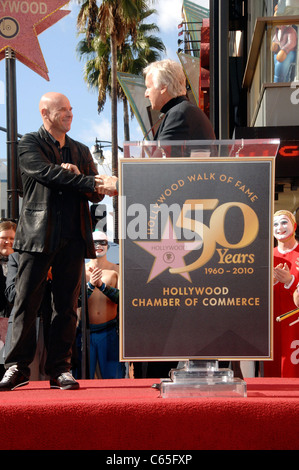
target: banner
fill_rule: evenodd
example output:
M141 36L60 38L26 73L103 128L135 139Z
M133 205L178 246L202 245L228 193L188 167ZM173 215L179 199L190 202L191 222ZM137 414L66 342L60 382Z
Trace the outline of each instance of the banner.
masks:
M272 358L272 233L274 161L271 157L255 158L235 158L125 159L120 161L121 253L121 311L120 315L121 359L128 360L244 359L264 360Z
M144 77L131 74L118 72L117 74L118 80L124 92L144 135L144 139L153 139L154 136L160 124L160 112L151 109L149 100L145 96L146 89L145 84Z
M186 54L181 53L177 55L179 59L183 68L189 84L193 94L194 99L197 105L199 105L199 94L200 72L200 58L196 57Z
M188 0L184 0L183 3L182 9L187 27L188 32L192 41L192 45L190 48L194 50L193 54L198 57L200 56L201 38L201 28L203 19L209 18L209 10L192 2Z

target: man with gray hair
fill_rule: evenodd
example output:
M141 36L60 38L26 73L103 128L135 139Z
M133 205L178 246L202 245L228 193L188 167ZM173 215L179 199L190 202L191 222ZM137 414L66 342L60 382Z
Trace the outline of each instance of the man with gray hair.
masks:
M145 97L149 98L153 110L157 110L164 114L164 118L159 127L154 137L154 140L166 141L171 140L215 140L215 135L211 124L208 118L202 110L190 102L187 97L186 78L181 64L169 59L155 62L144 69L146 90Z
M161 111L164 117L154 137L154 140L164 141L215 140L215 135L211 124L208 118L202 110L190 102L187 97L186 78L181 64L169 59L155 62L144 69L145 81L146 88L145 95L150 101L153 110ZM145 363L134 363L134 378L141 377L153 378L156 377L168 377L170 369L177 367L177 362L154 362ZM171 157L188 156L188 149L171 148ZM156 150L155 155L160 151Z
M144 70L146 90L145 97L149 98L152 109L163 112L163 119L154 137L154 141L173 141L204 140L211 141L215 140L215 135L210 121L204 112L198 107L190 102L187 97L186 78L181 64L169 59L154 62L147 66ZM118 194L118 178L115 176L105 175L101 175L97 189L99 193L110 196L114 196ZM188 156L184 149L182 153L179 148L172 148L172 156ZM154 156L159 155L161 151L157 149Z

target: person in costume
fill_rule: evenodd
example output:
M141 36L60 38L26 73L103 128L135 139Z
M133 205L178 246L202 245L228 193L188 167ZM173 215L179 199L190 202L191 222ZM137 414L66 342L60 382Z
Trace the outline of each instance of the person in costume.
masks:
M97 230L93 232L93 236L96 258L89 261L85 266L87 286L88 308L88 315L90 334L90 379L95 378L97 364L99 365L100 375L102 379L119 379L125 377L125 364L119 361L119 318L118 314L119 306L119 266L111 262L107 258L107 254L109 247L107 235L103 232ZM82 334L81 325L79 322L77 342L80 357L80 351L82 342L81 338Z
M299 281L299 272L297 268L296 262L299 256L299 244L295 237L295 233L297 225L294 215L290 212L282 209L274 214L274 236L277 241L277 245L274 250L274 361L264 362L264 377L299 377L299 323L289 326L293 321L292 317L286 319L278 322L277 318L296 308L293 298L293 294Z

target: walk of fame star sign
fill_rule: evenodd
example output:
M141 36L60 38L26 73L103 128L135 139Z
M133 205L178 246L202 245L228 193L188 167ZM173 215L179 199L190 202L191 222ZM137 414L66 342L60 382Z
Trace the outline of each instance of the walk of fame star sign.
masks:
M124 144L124 158L119 159L120 316L119 320L120 354L124 362L150 361L221 360L271 360L273 323L272 302L272 224L275 156L279 147L278 141L271 143L256 141L231 141L207 143L195 141L129 142Z
M71 12L68 10L59 10L69 2L61 0L46 0L42 1L16 0L6 0L0 2L0 61L5 57L5 51L9 49L13 50L17 59L32 70L40 75L47 80L49 80L48 71L40 46L37 36Z

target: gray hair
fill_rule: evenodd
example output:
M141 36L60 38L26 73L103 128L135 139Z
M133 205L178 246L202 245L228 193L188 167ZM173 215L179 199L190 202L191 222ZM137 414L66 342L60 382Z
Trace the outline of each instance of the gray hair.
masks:
M187 92L186 87L186 78L184 73L183 68L180 63L174 61L169 59L165 59L160 61L154 62L148 65L143 71L145 76L150 75L152 76L153 84L156 89L160 89L164 86L166 86L168 92L173 98L186 95Z

